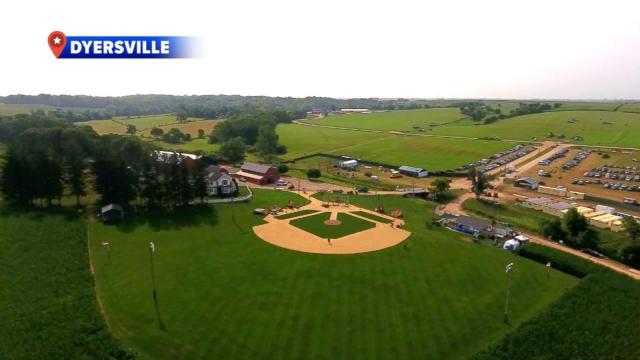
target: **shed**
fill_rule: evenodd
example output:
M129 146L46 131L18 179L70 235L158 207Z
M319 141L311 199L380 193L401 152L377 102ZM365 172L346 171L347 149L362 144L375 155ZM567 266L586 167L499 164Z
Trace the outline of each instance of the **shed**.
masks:
M521 203L521 205L528 208L532 208L538 210L542 210L542 209L545 205L553 202L554 201L550 199L545 197L537 197L533 198L529 198Z
M100 213L103 221L112 221L119 220L124 218L124 211L121 205L111 203L107 205L103 206Z
M428 177L428 171L422 168L420 168L409 166L403 165L398 168L399 172L408 176L410 176L420 178Z
M517 186L523 187L527 187L532 190L536 190L539 186L539 182L536 180L530 177L526 177L514 180L514 184Z
M358 165L358 161L354 159L351 159L347 160L343 160L338 163L339 167L343 169L352 170L356 169Z
M542 210L546 213L560 217L564 215L563 211L575 207L575 205L565 202L555 202L553 203L545 204L545 205Z

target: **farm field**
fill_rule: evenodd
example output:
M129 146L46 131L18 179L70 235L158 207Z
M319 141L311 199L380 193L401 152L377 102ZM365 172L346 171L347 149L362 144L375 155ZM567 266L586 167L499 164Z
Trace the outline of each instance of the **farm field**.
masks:
M88 126L92 128L96 133L100 135L113 134L126 134L126 126L118 122L111 120L90 120L92 121L78 122L74 124L77 126Z
M491 124L475 124L467 119L435 127L426 134L439 135L447 135L469 137L499 137L503 139L528 140L536 139L540 141L546 138L548 133L552 131L555 135L564 134L566 137L565 141L591 145L619 146L624 147L640 147L640 114L608 111L554 111L543 113L527 115L501 120ZM314 124L349 127L363 129L412 131L411 126L415 121L399 121L405 111L394 111L382 113L359 115L357 122L348 120L355 115L342 115L307 121ZM570 139L577 134L585 139L579 143ZM415 110L416 114L437 109ZM577 119L575 124L567 122L572 119Z
M175 114L165 114L163 115L153 115L134 117L119 117L113 118L113 121L119 122L126 126L127 125L132 125L136 126L137 130L140 131L157 127L173 124L178 124ZM201 120L194 118L188 118L187 121Z
M424 128L428 128L430 124L443 124L466 118L468 117L461 113L458 108L433 108L429 109L407 110L394 111L366 114L354 114L332 115L319 119L306 121L309 123L332 126L381 130L415 131L413 126L418 126Z
M413 233L406 245L371 253L340 256L300 253L275 247L257 238L250 229L263 221L251 211L300 198L293 193L256 189L256 197L249 202L186 210L170 215L155 214L128 219L118 225L89 224L90 250L95 265L97 290L114 335L143 359L196 358L251 358L298 359L339 358L360 359L467 358L499 340L515 327L540 312L577 284L577 279L553 270L548 277L544 266L497 249L459 240L461 235L429 225L434 205L421 200L396 197L382 197L386 207L404 209L407 230ZM505 285L504 265L513 261L517 263L512 289L512 326L502 323ZM148 243L151 238L157 245L154 261L158 308L153 303ZM372 209L377 203L376 197L352 196L351 203ZM110 260L100 243L106 240L111 242Z
M85 220L68 212L44 211L28 211L3 208L0 212L0 266L0 321L2 325L2 335L0 339L0 353L3 359L64 359L115 358L124 355L111 336L96 302L93 279L89 266Z
M280 142L287 146L288 152L282 157L288 159L320 152L338 155L347 155L352 157L394 165L409 165L426 168L431 171L451 169L486 157L514 146L513 142L508 142L417 136L404 136L360 131L320 128L302 125L279 125L277 130L280 137Z
M481 137L486 136L492 137L497 136L503 139L530 140L534 138L541 140L545 139L550 131L556 135L563 134L567 137L564 141L588 145L599 145L629 147L640 147L640 114L599 111L557 111L537 114L526 115L502 120L488 125L474 125L458 126L452 125L433 129L432 134ZM577 135L582 136L584 140L579 142L570 139ZM575 125L566 121L572 119L577 119ZM602 122L610 122L607 126Z
M172 128L176 128L186 134L187 133L191 135L194 140L198 137L198 130L200 129L204 130L206 138L208 137L213 129L219 122L224 120L196 120L183 123L174 123L169 125L157 126L160 128L166 133ZM147 128L139 132L143 136L151 136L150 132L151 128Z
M5 115L28 114L34 111L41 110L46 112L50 111L61 110L70 110L76 112L81 112L86 110L93 111L105 110L101 108L79 108L59 107L55 107L47 105L35 104L10 104L0 103L0 115Z

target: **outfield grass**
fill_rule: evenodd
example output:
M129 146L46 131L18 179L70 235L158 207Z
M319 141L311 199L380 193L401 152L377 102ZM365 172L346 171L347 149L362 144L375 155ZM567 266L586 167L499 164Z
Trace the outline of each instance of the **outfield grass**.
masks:
M66 213L25 211L0 208L0 322L2 327L0 338L0 357L4 359L106 359L121 358L125 355L113 340L97 306L87 253L86 223L83 219Z
M302 210L280 215L274 217L277 219L283 220L301 216L318 212L317 210L305 209L307 210Z
M345 213L338 213L337 220L341 222L339 225L327 225L323 223L330 218L331 214L330 212L323 212L319 214L290 221L290 224L315 235L322 238L329 238L334 239L375 227L374 223L351 216Z
M256 189L256 197L248 203L228 204L170 214L154 214L129 219L117 226L90 223L90 248L96 269L97 290L115 335L138 352L140 359L206 358L335 359L456 359L467 358L502 338L511 329L546 308L577 283L577 279L552 270L549 277L544 266L525 259L515 258L508 252L459 240L459 234L430 225L434 205L422 200L397 197L381 197L386 207L403 209L407 228L413 234L403 245L371 253L343 256L300 253L275 247L255 237L250 227L262 223L261 218L252 214L253 209L298 199L297 194ZM504 265L514 260L517 264L511 293L512 327L502 323L505 289ZM160 328L153 302L148 245L149 240L157 244L154 260L158 299L158 313L165 330ZM376 197L352 196L350 202L370 209L377 203ZM111 264L99 242L111 241Z
M379 216L372 214L368 212L360 211L352 211L351 213L370 219L381 223L387 224L392 222L393 220Z
M314 124L344 127L383 130L416 131L412 126L417 126L423 128L428 128L430 124L438 125L456 121L467 117L457 108L434 108L430 109L406 110L385 112L366 114L355 114L333 115L318 119L305 121Z

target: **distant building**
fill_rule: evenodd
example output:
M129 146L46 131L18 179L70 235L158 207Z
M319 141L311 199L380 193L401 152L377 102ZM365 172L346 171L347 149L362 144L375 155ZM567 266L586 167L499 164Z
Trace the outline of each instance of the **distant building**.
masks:
M410 176L420 178L428 177L428 171L424 169L415 167L407 166L400 166L398 169L400 173Z
M576 205L565 202L554 202L545 205L542 210L545 214L546 213L560 217L562 217L566 211L565 210L576 207L574 206Z
M536 180L530 177L525 177L518 179L514 180L514 185L522 187L526 187L532 190L536 190L539 186L539 182Z
M366 113L370 112L370 110L365 108L345 108L338 110L343 113Z
M338 165L339 165L340 168L350 170L355 170L358 166L358 161L353 159L349 159L351 160L345 160L339 161Z
M212 165L205 169L205 178L207 186L207 194L210 196L229 195L234 193L237 189L236 183L234 182L232 177L228 173L226 169L216 166Z
M261 185L273 184L277 182L280 177L277 169L273 166L251 163L246 163L242 164L240 171L230 175L242 181L246 181Z
M462 215L450 217L446 222L446 225L452 229L461 232L473 235L492 237L495 235L500 238L511 236L512 230L501 224L492 224L492 222L488 220L480 219Z
M112 221L119 220L124 218L124 211L121 205L115 204L109 204L102 207L100 212L102 220L106 222Z
M175 158L179 164L180 163L184 162L190 167L194 167L196 160L201 159L201 155L190 154L188 153L183 153L168 151L156 151L157 160L161 162L167 162L171 161Z

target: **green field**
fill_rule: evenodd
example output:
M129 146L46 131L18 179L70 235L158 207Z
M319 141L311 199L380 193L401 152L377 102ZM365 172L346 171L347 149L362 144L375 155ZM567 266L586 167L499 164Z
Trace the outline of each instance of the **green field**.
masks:
M421 200L398 197L384 197L386 207L403 209L407 228L412 234L405 244L377 252L347 256L338 256L300 253L275 247L255 237L250 227L262 223L261 218L252 214L253 208L284 204L297 195L286 192L256 190L256 197L249 203L217 205L210 208L192 209L173 214L155 214L129 219L119 225L89 224L90 248L96 269L97 291L115 336L138 353L141 359L206 358L250 359L261 358L286 359L410 359L415 358L454 359L467 358L497 341L519 324L543 310L579 281L575 278L553 270L549 279L544 266L491 247L459 240L460 235L443 229L427 227L434 205ZM513 275L512 300L512 326L502 322L505 288L504 265L513 261L518 265ZM158 299L157 313L153 304L148 241L158 244L154 260ZM377 202L375 197L353 196L351 202L371 209ZM100 243L106 240L111 242L111 261Z
M279 125L277 130L281 142L287 146L288 151L283 158L288 159L319 152L340 155L347 155L352 157L394 165L408 165L425 168L429 170L441 170L452 169L464 164L470 163L504 150L513 147L515 143L495 141L458 139L442 137L407 136L358 131L321 128L295 124L293 125Z
M96 133L100 135L111 134L126 134L126 126L119 122L111 120L90 120L92 121L78 122L74 124L77 126L88 126L92 128Z
M580 143L591 145L600 145L630 147L640 147L640 114L625 112L586 110L584 111L557 111L520 116L502 120L487 125L474 123L468 119L450 123L436 127L426 133L432 135L443 135L467 137L499 137L503 139L526 140L544 140L549 132L566 135L565 141L574 142L571 138L578 135L585 139ZM412 120L404 122L400 120L404 111L394 111L360 116L358 121L350 121L348 118L356 115L344 115L325 118L306 122L320 125L339 126L363 129L378 129L405 131L411 129ZM613 110L617 104L605 104L605 108ZM412 114L418 114L436 109L417 110ZM604 104L592 104L594 109L602 109ZM590 103L574 104L587 108ZM567 122L572 119L577 119L575 124ZM568 108L574 105L566 104ZM636 104L624 105L631 106Z
M204 153L211 153L216 152L219 148L221 144L212 144L208 143L208 138L204 138L202 139L196 139L180 144L171 144L158 140L150 140L154 145L163 150L172 151L177 151L181 152L192 153L200 151Z
M0 321L2 328L0 339L0 354L3 359L76 359L117 358L123 355L112 338L97 305L88 258L86 224L82 218L69 213L25 211L4 208L0 210L0 288Z
M319 214L290 221L290 224L315 235L322 238L329 238L334 239L375 227L374 223L354 217L344 213L338 213L337 220L341 222L339 225L327 225L323 223L330 218L331 212L323 212Z
M628 147L640 147L640 114L599 111L557 111L516 117L503 120L487 125L446 126L434 129L433 134L482 137L487 136L496 136L506 139L529 140L533 138L544 140L551 130L557 135L563 133L566 137L566 141L575 142L569 139L577 135L583 136L584 140L578 143L592 145L602 145ZM576 124L568 123L569 119L576 119ZM606 126L603 122L611 123Z
M307 123L354 128L361 128L381 130L392 130L415 131L412 126L418 126L424 128L428 128L430 124L443 124L466 118L467 116L461 114L459 108L433 108L431 109L407 110L385 112L366 114L349 114L328 116L324 118L315 120L308 120Z
M154 115L134 117L117 117L112 120L119 122L125 125L132 125L136 126L137 130L139 131L155 127L159 127L171 124L178 124L175 114L166 114L162 115ZM194 118L189 118L188 121L201 120Z

